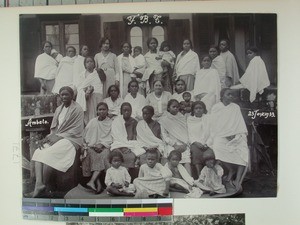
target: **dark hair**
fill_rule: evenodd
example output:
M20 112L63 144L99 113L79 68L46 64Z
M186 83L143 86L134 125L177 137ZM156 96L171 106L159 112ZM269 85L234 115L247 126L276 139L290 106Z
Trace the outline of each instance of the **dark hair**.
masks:
M187 42L188 40L190 44L190 48L193 49L193 44L191 40L192 39L186 38L185 39L184 38L182 43L187 40Z
M171 47L171 46L169 42L167 41L163 41L160 46L160 49L158 50L163 51L164 48L167 47L168 47L170 51Z
M227 88L223 88L222 90L221 88L220 95L220 99L222 102L222 99L226 91L230 91L233 89Z
M213 44L214 45L210 45L209 50L212 48L216 49L218 53L219 51L219 47L217 45Z
M211 60L209 61L212 61L211 56L210 58L209 54L205 54L201 56L203 57L200 58L200 62L202 62L203 61L205 57L207 57Z
M42 43L42 51L43 51L45 44L48 43L51 47L52 50L53 46L51 42L49 41L45 41L43 42Z
M110 98L110 92L112 88L115 88L117 91L119 96L120 92L120 90L118 86L116 85L111 85L110 87L109 85L108 91L108 95Z
M225 41L229 49L230 45L230 43L228 39L224 38L225 39L221 39L219 42L219 44L223 41Z
M155 79L153 82L153 88L155 84L155 83L159 81L160 83L161 81L162 86L165 87L165 83L164 80L159 79Z
M134 50L138 49L142 54L142 47L140 46L136 46L135 45Z
M64 86L60 88L59 93L59 94L64 90L68 91L71 95L73 99L74 95L74 92L72 88L68 86Z
M84 58L84 66L86 70L86 63L87 59L92 59L92 60L94 64L94 69L96 64L96 63L94 59L94 57L90 56L88 56Z
M207 111L205 103L201 101L196 101L192 103L191 111L191 115L194 116L194 109L196 105L201 105L204 110L204 114L207 114Z
M190 97L191 95L192 94L188 91L184 91L182 95L182 96L188 94Z
M124 162L124 158L121 152L117 149L116 149L112 151L111 151L109 155L109 163L111 163L113 158L115 157L119 157L120 158L122 162Z
M159 152L157 148L151 148L146 151L146 155L151 154L155 155L153 154L155 154L158 160L160 156L159 153Z
M154 113L154 108L152 106L148 105L144 106L142 109L142 111L145 110L151 111L150 112L152 115L153 117Z
M120 111L120 112L122 116L122 111L123 107L128 106L131 108L132 111L132 107L130 103L128 102L124 102L121 104Z
M168 113L169 111L169 109L171 105L175 102L178 104L179 104L178 100L174 99L172 99L168 101L167 108Z
M181 81L182 82L183 82L185 86L184 91L186 91L186 87L187 89L185 81L181 79L177 79L175 82L175 92L177 92L176 85L176 84Z
M251 46L247 48L246 52L249 50L256 54L256 55L260 55L260 53L259 49L255 46Z
M109 109L107 103L103 102L99 102L96 107L97 110L100 106L105 106L107 110Z
M86 46L88 49L89 50L88 46L85 44L82 45L81 44L79 50L80 48L80 56L83 48L84 47Z
M169 155L168 158L168 160L170 160L172 156L177 156L181 162L182 157L182 153L178 150L172 150Z
M99 41L99 48L101 49L102 46L105 42L107 39L109 42L109 49L112 49L112 45L111 40L107 37L102 37Z
M129 51L130 55L132 51L132 46L130 42L125 41L121 43L121 48L123 53L123 47L126 43L127 44L129 45L130 53Z
M74 50L75 56L76 54L76 48L73 46L69 46L65 49L68 51L68 49L72 48Z
M147 43L148 49L149 47L149 45L152 40L154 40L158 46L158 40L154 37L150 37L149 39L148 37Z
M132 83L136 83L139 89L139 84L137 80L131 80L128 84L128 93L130 93L130 86Z
M214 159L215 161L215 155L212 149L208 148L204 153L203 151L203 159L205 163L208 159L209 160Z

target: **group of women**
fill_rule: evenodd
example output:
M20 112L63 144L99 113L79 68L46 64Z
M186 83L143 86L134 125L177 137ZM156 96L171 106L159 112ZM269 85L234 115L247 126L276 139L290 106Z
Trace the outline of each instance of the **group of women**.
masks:
M101 187L99 176L101 172L108 169L110 165L108 158L111 151L118 150L123 156L124 160L123 164L129 171L144 163L147 150L155 148L160 152L160 160L164 164L170 153L175 149L183 154L180 163L184 166L188 173L197 178L200 174L205 162L204 152L213 150L214 156L227 171L224 180L231 183L236 189L240 189L242 180L248 162L247 129L239 107L233 101L232 91L229 87L237 83L234 68L226 64L228 59L233 66L233 59L228 52L228 41L220 41L220 50L227 55L224 60L222 54L218 55L216 47L211 47L208 55L203 56L200 63L198 56L192 49L192 42L186 38L183 43L183 50L175 60L174 55L167 43L162 44L161 52L157 51L158 41L154 38L150 38L147 43L149 51L144 57L144 66L141 60L141 51L139 47L134 47L134 56L130 55L132 47L127 41L122 44L122 54L118 57L110 51L112 42L107 38L102 38L100 42L101 52L92 57L88 56L87 45L81 49L82 59L75 58L75 48L68 47L67 56L62 59L57 70L53 69L55 64L48 56L52 46L48 41L44 45L44 53L37 58L35 76L41 81L41 93L46 93L54 83L53 93L60 93L62 105L56 109L51 128L51 133L40 143L40 147L34 154L32 160L36 162L36 184L33 196L38 198L46 189L47 181L53 169L65 172L73 164L77 149L81 149L82 155L83 175L91 177L87 185L96 191L100 191ZM255 94L262 91L268 83L262 65L262 73L255 76L264 76L265 84L253 89L254 82L241 78L241 83L232 88L247 87L249 83ZM258 61L263 62L258 55L255 48L248 50L252 58L259 57ZM253 68L247 75L259 72ZM77 67L75 63L81 63L82 71ZM192 164L196 173L192 175ZM70 66L73 61L72 70ZM107 91L107 98L104 97Z

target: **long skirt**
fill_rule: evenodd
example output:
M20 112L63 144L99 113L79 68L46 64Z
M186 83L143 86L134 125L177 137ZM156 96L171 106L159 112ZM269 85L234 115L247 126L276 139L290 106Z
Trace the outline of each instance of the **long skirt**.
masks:
M96 108L98 103L102 101L103 101L103 94L101 93L92 93L89 97L86 102L87 109L84 113L84 124L87 125L89 121L97 116L97 108Z
M204 164L203 155L204 151L200 149L193 143L190 147L191 153L191 161L193 165L198 164Z
M51 146L48 144L44 144L44 148L42 149L36 149L33 155L32 160L35 161L40 162L49 166L57 170L62 172L66 172L73 164L75 159L76 151L75 147L74 146L69 140L65 139L62 139L57 142Z
M116 75L114 69L110 68L107 68L104 72L106 76L106 81L104 82L103 89L103 94L104 98L108 97L108 89L111 85L115 85L116 77Z

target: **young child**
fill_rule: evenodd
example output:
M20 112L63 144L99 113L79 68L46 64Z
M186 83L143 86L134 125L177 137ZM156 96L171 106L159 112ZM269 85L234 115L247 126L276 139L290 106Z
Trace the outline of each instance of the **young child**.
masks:
M146 82L144 81L142 81L142 76L145 73L145 69L146 63L144 56L142 54L142 47L138 46L134 47L134 51L133 54L135 65L133 73L136 74L137 78L136 78L139 84L139 93L145 96L146 86ZM141 75L141 76L137 76L140 75Z
M141 165L139 172L138 178L133 181L133 183L137 191L136 198L145 197L152 197L154 198L167 197L169 193L169 185L171 174L165 167L158 163L159 157L159 151L155 148L149 149L146 153L146 164Z
M135 192L131 184L130 186L131 177L128 172L126 168L120 165L124 162L124 160L123 156L118 150L114 150L110 153L109 157L109 161L111 165L111 167L107 170L105 178L105 183L107 187L107 192L112 195L117 196L134 196L133 192Z
M186 91L182 94L182 96L184 100L180 102L180 112L184 115L189 115L191 113L191 109L192 107L193 101L191 101L191 97L192 97L190 92Z
M204 152L203 157L205 161L205 165L206 165L202 170L198 180L196 182L197 186L211 195L213 195L217 193L219 194L226 193L226 191L225 187L222 183L222 177L224 173L224 171L222 167L217 163L216 164L215 156L212 150L210 149L209 149Z
M170 180L170 191L174 191L179 192L188 193L192 190L192 186L194 186L195 185L194 180L189 174L185 168L185 167L178 163L180 162L182 158L182 154L181 152L177 150L172 150L174 151L171 151L168 157L168 161L165 165L166 168L169 169L172 174L172 178Z
M183 94L186 90L186 86L185 81L181 79L177 79L175 82L175 86L173 96L172 94L172 99L176 99L179 102L184 101L182 94L183 96Z
M163 69L163 73L168 72L168 67L173 68L174 66L175 61L176 57L173 51L170 50L170 44L166 41L164 41L161 43L160 50L158 53L158 57L155 59L162 60L161 65Z

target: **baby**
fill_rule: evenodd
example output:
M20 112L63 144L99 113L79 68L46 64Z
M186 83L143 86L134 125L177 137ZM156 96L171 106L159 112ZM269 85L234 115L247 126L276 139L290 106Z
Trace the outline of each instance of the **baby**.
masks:
M180 112L183 114L190 114L191 112L193 101L191 101L191 97L192 97L190 92L186 91L187 92L184 92L182 96L184 100L180 102Z

